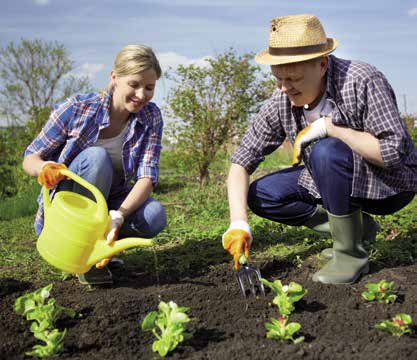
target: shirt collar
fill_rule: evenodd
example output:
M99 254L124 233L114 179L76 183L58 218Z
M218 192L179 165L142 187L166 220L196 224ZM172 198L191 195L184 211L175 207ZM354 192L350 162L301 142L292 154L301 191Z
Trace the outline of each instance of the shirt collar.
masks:
M109 118L110 110L110 103L112 96L112 91L110 88L104 95L101 100L99 115L96 119L96 124L100 126L102 128L109 126L110 122L110 116Z
M327 58L329 58L328 69L327 68L326 79L326 97L334 99L335 91L334 92L333 81L333 71L334 64L333 55L331 55Z

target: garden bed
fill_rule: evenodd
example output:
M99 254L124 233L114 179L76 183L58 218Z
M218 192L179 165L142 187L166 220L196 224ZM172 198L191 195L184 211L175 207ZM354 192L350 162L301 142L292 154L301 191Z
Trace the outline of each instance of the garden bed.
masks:
M229 263L211 266L196 277L191 274L178 276L159 276L159 280L154 276L132 266L114 270L116 284L110 288L102 288L89 291L74 279L55 283L52 293L58 304L75 309L82 317L59 322L59 327L68 327L64 350L59 359L149 359L158 357L151 349L153 334L140 332L140 324L147 312L156 309L160 300L175 301L178 305L190 307L189 315L194 319L188 327L194 332L194 337L181 345L167 358L176 359L269 359L417 359L416 323L417 319L417 265L381 269L371 266L371 273L356 284L349 286L332 286L312 282L311 275L317 270L316 257L312 256L296 268L289 264L276 261L259 264L263 277L269 280L279 279L285 284L293 280L303 285L309 292L296 306L296 310L289 320L298 322L303 326L299 334L305 337L304 343L297 345L266 339L264 324L272 317L278 317L278 309L270 303L273 295L268 291L266 298L244 298L239 291ZM0 322L1 326L0 357L6 359L23 359L25 351L30 351L36 341L29 329L29 323L13 312L13 303L17 297L36 287L32 284L20 282L14 279L0 279ZM361 297L364 285L382 279L394 281L400 296L396 303L390 305L365 302ZM379 320L387 319L401 312L410 314L413 319L413 333L399 338L374 330L373 325Z

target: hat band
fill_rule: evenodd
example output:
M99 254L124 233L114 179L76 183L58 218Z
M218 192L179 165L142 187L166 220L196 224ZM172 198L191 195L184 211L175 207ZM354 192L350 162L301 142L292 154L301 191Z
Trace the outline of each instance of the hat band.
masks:
M313 45L294 47L269 47L269 54L272 55L304 55L328 50L328 48L327 43L323 44Z

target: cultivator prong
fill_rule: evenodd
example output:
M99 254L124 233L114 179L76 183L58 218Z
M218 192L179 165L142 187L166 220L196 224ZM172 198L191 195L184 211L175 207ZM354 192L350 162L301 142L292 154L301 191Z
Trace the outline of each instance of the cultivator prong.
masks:
M237 282L240 289L246 298L247 291L249 287L250 292L253 296L257 296L257 290L265 297L265 292L264 287L261 281L261 275L259 270L248 266L247 264L243 264L240 268L236 273Z

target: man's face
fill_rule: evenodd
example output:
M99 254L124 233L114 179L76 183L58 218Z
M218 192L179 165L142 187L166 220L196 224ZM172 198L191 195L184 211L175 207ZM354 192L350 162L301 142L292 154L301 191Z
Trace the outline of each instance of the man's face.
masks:
M273 74L277 79L277 85L279 89L289 97L292 105L297 107L312 103L321 95L325 85L325 81L324 76L326 72L328 63L328 57L323 57L318 59L314 59L309 61L283 65L272 65L271 70Z

